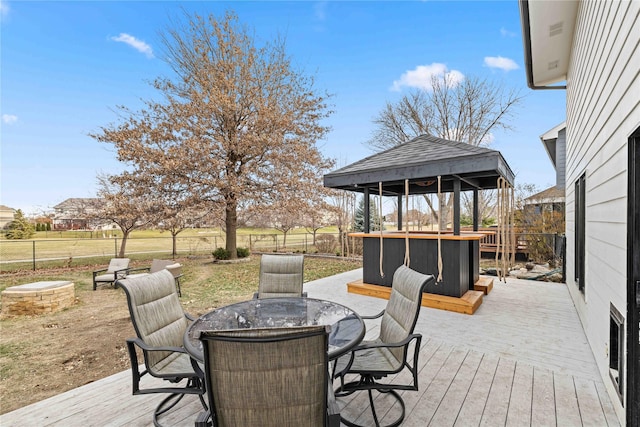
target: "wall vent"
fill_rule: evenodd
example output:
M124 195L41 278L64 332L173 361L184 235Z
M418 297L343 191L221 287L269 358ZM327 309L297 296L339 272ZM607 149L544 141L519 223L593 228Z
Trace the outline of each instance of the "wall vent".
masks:
M563 30L563 26L564 22L562 21L557 23L549 26L549 36L551 37L556 36L562 34Z

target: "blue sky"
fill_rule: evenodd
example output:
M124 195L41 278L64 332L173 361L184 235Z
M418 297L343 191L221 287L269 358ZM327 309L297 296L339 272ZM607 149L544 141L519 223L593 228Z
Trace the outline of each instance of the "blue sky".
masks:
M326 123L333 128L325 140L317 142L322 152L344 166L373 153L364 143L373 132L372 120L384 106L425 81L431 73L455 73L460 76L479 76L501 81L508 88L520 89L526 96L511 122L513 130L496 132L491 147L500 151L516 174L516 182L536 184L541 190L555 183L555 172L538 136L565 120L565 91L530 91L526 86L517 0L490 2L433 1L281 2L93 2L34 2L1 0L0 81L1 147L0 204L32 213L44 212L69 197L95 197L97 173L117 173L123 169L110 145L99 143L87 135L119 119L114 107L121 104L137 110L143 100L158 94L147 83L155 77L171 74L162 57L159 33L185 12L220 15L230 8L237 13L241 22L253 28L258 42L284 36L295 65L316 78L317 87L333 94L334 113Z

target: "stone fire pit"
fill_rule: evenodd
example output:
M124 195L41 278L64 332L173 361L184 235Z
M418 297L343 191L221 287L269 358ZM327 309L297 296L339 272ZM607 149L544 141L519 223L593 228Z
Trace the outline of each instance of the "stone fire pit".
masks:
M7 288L2 292L1 297L2 301L1 306L2 313L6 315L29 315L55 312L73 305L75 298L74 284L69 281L41 281Z

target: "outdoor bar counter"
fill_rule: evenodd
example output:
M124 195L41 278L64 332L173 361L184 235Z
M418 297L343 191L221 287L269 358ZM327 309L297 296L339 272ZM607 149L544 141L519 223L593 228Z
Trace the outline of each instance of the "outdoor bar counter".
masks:
M440 234L443 267L442 282L427 285L425 292L429 293L454 297L462 297L469 289L474 290L473 286L479 280L479 265L480 255L479 242L486 234L477 232L461 232L459 236L449 232L444 232ZM350 233L349 236L363 239L363 283L391 287L393 272L404 263L405 251L405 231L396 232L383 232L383 266L384 278L380 274L380 233ZM433 274L437 279L438 275L438 232L410 231L409 239L410 268L425 274Z

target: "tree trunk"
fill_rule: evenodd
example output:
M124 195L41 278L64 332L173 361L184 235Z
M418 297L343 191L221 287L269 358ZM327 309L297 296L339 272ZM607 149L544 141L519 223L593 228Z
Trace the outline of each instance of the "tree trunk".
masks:
M286 248L286 244L287 232L283 232L283 248Z
M177 233L173 233L172 231L172 258L175 258L177 254Z
M236 238L237 226L237 203L235 197L231 196L226 197L225 217L226 249L230 255L230 259L237 259L237 242Z
M130 231L121 230L123 231L123 236L121 242L118 258L125 258L125 253L126 245Z

